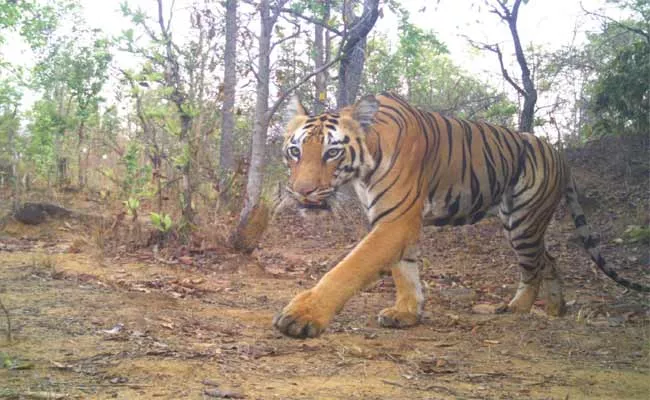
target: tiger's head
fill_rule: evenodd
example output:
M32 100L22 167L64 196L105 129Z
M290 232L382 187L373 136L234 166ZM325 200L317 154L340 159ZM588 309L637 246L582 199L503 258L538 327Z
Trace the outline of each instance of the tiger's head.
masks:
M366 173L374 168L375 161L370 153L366 144L366 133L379 107L379 103L374 96L366 96L354 105L345 108L337 112L330 112L315 116L310 116L297 98L293 99L288 109L290 120L287 126L283 147L283 156L290 173L287 189L303 208L329 209L327 200L335 193L337 188L353 179L365 177Z

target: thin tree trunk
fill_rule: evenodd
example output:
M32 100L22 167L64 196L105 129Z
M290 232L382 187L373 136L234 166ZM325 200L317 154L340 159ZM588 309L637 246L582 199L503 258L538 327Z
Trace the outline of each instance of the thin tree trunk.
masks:
M85 122L83 119L80 123L78 130L77 156L78 158L78 185L81 190L85 185L85 173L83 165L83 155L82 157L83 150L83 146L85 131L84 133L85 126Z
M222 107L221 140L220 144L221 198L222 202L227 202L229 199L229 189L226 184L233 173L235 166L233 148L235 122L234 119L234 111L236 88L236 55L237 33L237 0L226 0L226 38L224 54L224 77L223 88L224 98Z
M235 249L246 252L250 252L254 249L266 227L269 216L268 208L260 201L264 179L264 172L266 152L266 139L268 127L272 116L288 96L301 85L308 80L340 60L339 56L323 65L321 69L317 69L297 80L295 84L283 92L270 107L268 102L269 94L271 41L272 31L280 11L287 0L277 0L273 14L268 0L262 0L257 8L260 13L261 26L259 38L259 52L256 93L256 106L254 128L251 147L251 155L244 204L238 224L231 238L232 243Z
M17 147L14 142L16 139L16 133L13 128L10 128L8 135L8 140L9 146L12 150L11 159L11 172L13 181L12 192L13 190L12 201L12 212L17 211L20 206L20 191L18 175L18 163L19 159ZM17 107L15 107L12 114L12 119L15 119L17 114Z
M320 24L314 24L314 64L316 70L322 68L325 63L329 49L326 45L326 41L324 31L324 27ZM316 75L315 80L315 92L313 108L316 115L322 113L325 107L327 95L327 71L325 70ZM324 11L321 19L322 23L328 23L330 13L329 0L320 0L324 7Z
M245 207L249 209L260 200L262 186L266 144L266 136L268 124L268 106L270 71L270 51L272 30L275 23L275 17L270 14L270 6L268 0L263 0L260 4L261 28L261 33L259 41L258 78L256 89L256 100L254 130L252 141L252 148L249 173L249 180L247 184L246 202Z
M519 122L519 130L523 132L533 132L535 106L537 99L537 92L533 81L531 77L531 73L526 60L518 33L517 27L518 11L522 0L515 0L512 11L508 11L505 1L500 3L505 13L506 18L513 40L516 58L520 66L521 72L524 95L524 103Z
M193 199L193 183L192 179L193 165L196 159L197 151L196 140L194 140L192 130L191 128L192 118L186 115L181 115L181 138L185 143L187 147L188 155L186 162L182 169L182 185L183 195L182 193L183 203L182 214L184 223L188 224L192 224L195 216L192 203Z
M194 137L195 135L192 130L193 118L189 113L188 107L190 103L183 86L178 55L174 50L168 24L166 27L164 19L162 0L157 0L158 10L158 21L162 37L164 40L166 51L166 63L167 71L165 75L166 84L172 89L169 98L175 105L180 116L181 127L180 128L180 141L185 144L188 157L182 168L182 213L183 225L190 227L194 222L194 211L192 206L193 190L192 174L193 170L193 164L196 160L198 141Z
M266 137L269 120L269 108L268 104L270 72L270 55L272 30L277 18L277 14L271 14L269 0L262 0L258 8L260 15L261 26L259 40L259 49L256 94L256 99L254 129L252 137L250 165L243 208L241 212L239 222L232 238L233 247L246 252L252 251L257 242L257 238L250 238L251 227L260 211L259 205L263 186L266 149Z
M365 60L366 37L374 26L379 14L378 8L379 4L379 0L364 0L364 10L361 17L355 17L352 10L353 6L352 2L347 3L348 7L344 10L344 17L346 25L350 27L347 29L347 39L343 45L342 53L343 55L339 68L339 78L337 96L337 107L340 108L352 103L355 101L361 80L361 76Z

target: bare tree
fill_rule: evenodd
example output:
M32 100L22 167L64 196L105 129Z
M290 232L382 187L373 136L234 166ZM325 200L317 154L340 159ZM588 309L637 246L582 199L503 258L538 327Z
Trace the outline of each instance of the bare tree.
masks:
M229 189L226 184L229 176L233 173L235 166L233 147L235 122L234 117L234 111L237 76L236 54L237 34L237 0L225 0L226 12L226 18L224 60L223 103L222 108L222 113L220 147L220 159L219 163L221 174L221 197L222 201L227 201L229 197Z
M249 231L259 212L259 204L264 176L263 172L266 147L266 139L268 127L268 107L270 72L270 60L272 31L278 17L277 9L271 12L270 0L261 0L258 6L260 18L259 49L257 73L255 117L251 148L251 157L244 206L241 212L239 223L232 237L233 246L238 250L251 251L255 246L249 242L257 242L257 238L250 239ZM280 0L276 5L284 4L285 0ZM261 227L262 232L266 227Z
M330 18L330 0L319 0L320 9L319 10L321 19L320 23L314 23L314 65L316 69L320 68L329 60L331 39L329 31L325 32L324 26ZM316 114L321 113L325 107L325 101L327 97L327 71L323 71L315 76L315 92L313 109Z
M502 74L504 78L524 99L524 103L519 120L519 130L525 132L533 132L535 108L537 97L537 91L522 47L521 42L517 28L518 13L522 0L515 0L510 9L507 0L494 0L494 4L487 0L484 2L488 5L490 12L498 16L501 20L507 24L512 37L515 50L515 55L521 70L521 85L512 78L505 67L502 50L498 44L492 44L478 43L470 41L475 47L493 52L497 55Z
M282 42L295 38L299 32L272 43L273 30L279 16L288 0L276 0L273 5L267 0L262 0L256 6L260 16L260 27L257 69L255 73L257 81L256 88L256 101L254 126L252 139L250 163L244 203L237 226L231 238L232 244L236 249L247 252L254 249L265 228L265 207L260 202L264 178L267 132L272 117L287 97L304 83L316 75L326 70L341 59L341 51L328 62L297 80L293 86L286 88L270 107L268 102L271 71L270 56L273 49Z

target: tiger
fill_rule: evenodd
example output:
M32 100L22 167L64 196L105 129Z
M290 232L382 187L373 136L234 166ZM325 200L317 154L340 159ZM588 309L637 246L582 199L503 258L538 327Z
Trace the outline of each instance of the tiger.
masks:
M351 183L366 212L370 228L368 234L312 288L296 295L273 319L273 326L285 335L298 338L315 337L321 334L350 298L385 273L391 273L396 289L396 304L379 312L378 325L389 328L405 328L418 324L422 317L424 297L418 269L418 239L424 226L464 225L479 222L490 209L497 209L506 238L517 257L520 275L516 293L502 311L527 314L538 297L543 298L547 315L560 316L567 311L555 258L547 251L544 238L549 223L561 199L565 199L584 247L598 268L620 285L638 291L650 292L650 288L621 277L605 263L579 203L576 185L565 157L548 142L530 133L523 133L485 122L474 122L416 108L397 95L390 93L364 96L356 104L312 117L295 97L287 108L289 115L282 151L289 173L287 189L302 208L328 208L333 195L342 184Z

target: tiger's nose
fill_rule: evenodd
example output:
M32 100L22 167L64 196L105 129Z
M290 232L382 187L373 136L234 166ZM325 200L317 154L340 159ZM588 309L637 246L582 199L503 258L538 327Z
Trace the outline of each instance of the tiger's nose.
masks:
M298 193L303 196L307 196L312 193L316 191L318 188L315 184L308 182L303 183L297 182L294 186L294 190Z

